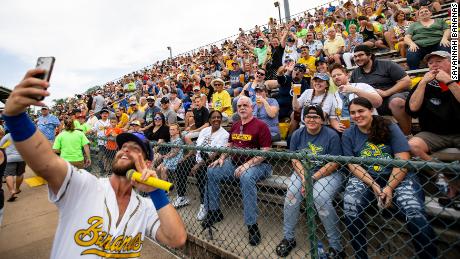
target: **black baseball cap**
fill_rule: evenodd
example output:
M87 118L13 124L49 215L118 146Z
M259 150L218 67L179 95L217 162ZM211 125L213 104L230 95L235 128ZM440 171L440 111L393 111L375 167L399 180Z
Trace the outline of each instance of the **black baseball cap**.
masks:
M315 66L317 66L321 63L327 63L325 59L322 57L321 57L315 61Z
M295 64L294 68L296 68L301 69L304 73L306 70L306 66L305 65L301 63L296 63L298 64Z
M160 103L169 103L169 98L167 97L163 97L160 101Z
M304 117L308 114L315 114L320 116L323 121L325 120L324 115L324 113L321 107L317 105L311 105L304 109L303 115Z
M118 150L120 150L124 143L129 142L127 141L132 141L138 144L142 149L149 161L153 161L153 153L152 148L149 141L148 140L142 133L138 133L137 132L133 133L123 133L119 134L116 138L116 142L118 147Z
M105 107L101 109L100 113L105 113L103 112L110 113L108 109L108 108Z

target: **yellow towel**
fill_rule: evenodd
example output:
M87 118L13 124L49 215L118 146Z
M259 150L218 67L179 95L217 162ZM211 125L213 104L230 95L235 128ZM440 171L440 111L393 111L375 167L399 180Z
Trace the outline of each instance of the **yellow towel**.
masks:
M46 179L45 181L42 177L36 176L34 177L32 177L25 179L24 180L29 187L35 187L40 186L46 184L47 184Z

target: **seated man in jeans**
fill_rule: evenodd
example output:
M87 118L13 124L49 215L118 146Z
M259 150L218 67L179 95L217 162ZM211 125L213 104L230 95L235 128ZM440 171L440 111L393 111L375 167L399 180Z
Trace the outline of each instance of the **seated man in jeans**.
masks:
M217 160L210 164L207 172L208 182L206 188L205 201L205 205L208 209L208 213L201 225L206 228L212 226L215 222L219 222L224 218L219 205L220 182L239 179L241 189L243 198L244 214L244 220L249 232L249 244L255 246L259 244L261 238L257 223L257 188L256 183L271 176L272 169L271 165L265 162L265 158L258 156L252 157L241 155L230 155L223 153ZM245 96L241 96L237 103L237 110L240 120L233 124L231 129L227 147L241 149L261 149L265 151L270 149L271 143L271 138L268 126L263 122L253 116L253 105L251 99Z

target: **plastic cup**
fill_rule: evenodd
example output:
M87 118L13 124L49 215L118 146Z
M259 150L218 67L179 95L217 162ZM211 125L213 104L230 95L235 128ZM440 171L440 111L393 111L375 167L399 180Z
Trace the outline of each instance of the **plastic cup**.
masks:
M299 96L301 93L301 84L293 84L292 88L293 90L293 94L296 94L294 95Z
M344 128L349 128L350 126L350 118L340 118L340 123L341 123L346 127Z

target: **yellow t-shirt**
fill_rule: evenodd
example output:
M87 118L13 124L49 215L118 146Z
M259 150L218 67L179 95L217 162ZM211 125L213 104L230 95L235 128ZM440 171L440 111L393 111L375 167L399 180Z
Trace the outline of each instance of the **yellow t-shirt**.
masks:
M234 60L230 59L229 58L226 62L226 67L228 70L232 70L234 69L232 65L234 62Z
M139 106L139 110L143 111L141 112L145 112L145 111L148 107L148 103L147 103L143 106L139 104L138 108Z
M126 113L122 113L122 114L119 119L119 121L117 125L118 128L122 128L128 123L129 119L128 115Z
M318 24L320 25L316 25L314 28L315 32L318 33L322 33L324 30L324 25L322 24Z
M310 56L308 57L310 58L306 59L302 57L297 60L297 63L303 64L309 69L309 73L304 75L304 77L312 77L315 72L316 72L316 68L315 63L316 59L314 57Z
M325 41L323 49L328 51L329 55L332 55L337 53L340 47L344 47L345 45L345 43L342 37L337 37L332 41L328 39Z
M222 112L223 108L228 107L228 109L224 112L227 116L231 117L233 113L232 109L232 105L231 98L228 92L224 90L222 92L218 93L219 92L214 92L213 96L212 94L212 99L213 109L217 110Z

